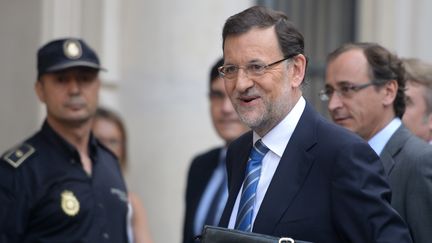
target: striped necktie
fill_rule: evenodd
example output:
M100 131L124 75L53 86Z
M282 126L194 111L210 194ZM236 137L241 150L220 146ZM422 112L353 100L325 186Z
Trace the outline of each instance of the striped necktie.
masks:
M252 223L253 213L256 195L256 191L260 176L262 161L265 155L269 150L262 142L260 138L255 144L252 149L247 165L245 179L243 183L243 187L240 201L239 208L236 220L235 229L246 231L252 231Z

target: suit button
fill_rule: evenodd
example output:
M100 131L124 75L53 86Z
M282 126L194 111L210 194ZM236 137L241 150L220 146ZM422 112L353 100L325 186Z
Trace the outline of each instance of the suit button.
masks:
M109 234L105 232L105 233L102 234L103 238L105 239L109 239Z

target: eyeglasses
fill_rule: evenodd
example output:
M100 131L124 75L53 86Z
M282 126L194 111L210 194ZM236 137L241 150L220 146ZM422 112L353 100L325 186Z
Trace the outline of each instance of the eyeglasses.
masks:
M250 63L244 66L230 65L224 65L218 68L219 73L224 79L229 80L233 80L237 78L239 70L243 69L248 76L249 77L258 77L264 74L266 70L275 65L291 58L299 54L297 54L296 52L296 54L292 54L282 59L272 63L268 64L257 62Z
M375 84L371 81L372 82L357 85L348 83L344 83L339 86L340 87L336 89L330 86L325 87L324 89L319 92L319 96L322 101L328 101L332 96L335 92L340 96L338 97L346 98L350 98L354 95L353 94L367 87Z

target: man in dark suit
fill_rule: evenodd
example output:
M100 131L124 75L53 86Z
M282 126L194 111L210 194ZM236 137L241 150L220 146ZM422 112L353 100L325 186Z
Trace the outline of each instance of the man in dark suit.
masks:
M224 141L224 146L212 149L201 154L194 158L191 164L188 175L186 193L186 209L184 218L183 243L193 243L195 236L200 235L204 225L217 225L227 198L228 191L225 166L226 148L228 144L247 130L247 128L239 119L226 93L223 79L219 76L218 67L223 66L223 59L219 59L213 66L210 71L209 94L210 107L212 122L215 129L220 138Z
M405 75L401 60L380 45L373 43L352 43L341 46L329 55L326 76L326 84L321 96L329 101L328 106L332 119L338 124L356 133L366 140L381 158L393 193L391 203L406 222L409 228L414 242L419 243L431 242L432 234L432 147L408 131L401 122L401 118L405 110Z
M291 237L295 239L323 243L352 242L358 243L387 242L412 242L408 230L400 217L389 204L390 192L379 158L370 147L360 138L348 131L332 124L320 116L302 96L301 86L303 82L307 62L304 52L304 44L303 37L283 13L271 11L261 7L253 7L229 18L223 27L223 42L224 64L219 70L225 81L226 90L241 120L253 129L230 144L227 155L227 163L229 190L229 197L221 219L220 226L282 237Z

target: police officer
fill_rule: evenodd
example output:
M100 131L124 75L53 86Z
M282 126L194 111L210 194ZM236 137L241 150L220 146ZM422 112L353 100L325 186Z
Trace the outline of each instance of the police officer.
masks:
M91 134L92 118L97 108L100 83L98 73L102 68L95 52L81 39L70 38L51 41L38 50L38 76L35 86L36 95L46 106L47 116L41 130L18 146L5 153L0 160L0 242L98 242L127 242L126 227L127 203L126 189L116 157L99 143Z

